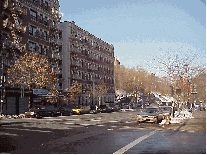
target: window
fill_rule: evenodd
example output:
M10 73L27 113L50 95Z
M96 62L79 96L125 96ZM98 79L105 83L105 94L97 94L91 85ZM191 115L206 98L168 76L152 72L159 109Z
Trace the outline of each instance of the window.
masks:
M7 34L5 33L2 34L2 38L4 41L7 37Z
M56 24L54 20L52 23L53 26L56 26Z
M40 0L40 5L43 6L43 0Z
M40 28L39 35L40 39L42 36L42 30Z
M37 0L29 0L35 4L37 4Z
M44 24L47 25L47 17L45 17L44 20Z
M59 46L59 52L63 51L62 50L62 46Z
M37 13L35 11L31 10L30 11L30 18L35 21L37 21Z
M32 42L29 42L29 51L35 52L36 50L36 44Z
M62 31L60 31L59 34L59 38L62 38Z
M47 11L48 7L48 2L45 1L45 8Z
M29 29L29 34L33 36L36 36L36 28L32 26L30 26Z
M52 63L51 67L52 65L52 72L54 72L54 65Z
M44 39L47 40L47 33L48 32L44 31Z
M39 53L42 54L42 45L39 45Z
M45 56L47 53L47 49L45 45L43 50L44 54Z
M74 44L71 45L71 50L74 51Z
M43 23L43 16L44 15L40 14L40 23Z

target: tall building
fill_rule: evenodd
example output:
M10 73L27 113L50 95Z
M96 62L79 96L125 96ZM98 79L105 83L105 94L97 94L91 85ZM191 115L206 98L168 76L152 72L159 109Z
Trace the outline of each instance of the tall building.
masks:
M28 93L26 90L22 98L22 92L17 86L16 88L4 87L4 83L6 78L6 68L12 66L19 57L27 51L30 52L38 51L41 55L45 55L50 61L52 67L52 71L57 73L57 77L60 79L58 84L58 89L62 90L62 73L61 68L62 62L62 58L60 54L61 46L60 48L59 37L60 33L58 28L60 20L59 11L59 0L3 0L0 4L0 10L1 14L0 19L1 23L0 28L1 32L0 36L1 56L1 60L3 73L1 76L3 80L1 80L2 92L5 90L6 93L4 97L3 112L10 114L18 114L23 112L27 110L28 97ZM39 98L34 99L36 100L31 99L31 103L37 102L41 102Z
M109 44L86 31L76 25L74 21L70 22L66 21L60 23L60 30L62 30L62 38L60 39L62 43L62 52L63 58L62 62L63 78L64 79L63 84L63 91L66 93L64 90L72 85L73 82L76 81L80 84L82 84L84 90L81 96L76 103L76 105L80 104L85 105L95 105L104 104L104 102L113 102L115 97L114 90L114 49L113 45ZM94 92L94 87L100 83L102 80L106 86L107 92L102 97L100 102L98 104L98 99L88 95L87 91Z

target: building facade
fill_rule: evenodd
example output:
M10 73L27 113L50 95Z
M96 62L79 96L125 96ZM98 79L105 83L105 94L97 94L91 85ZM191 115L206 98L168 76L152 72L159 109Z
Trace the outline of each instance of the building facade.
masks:
M62 75L61 64L62 66L61 46L59 41L59 37L60 33L58 28L60 20L59 11L59 0L4 0L0 2L1 12L0 20L2 21L0 27L1 32L0 36L1 56L1 63L3 67L1 69L2 74L1 77L5 80L1 80L2 92L5 91L5 96L0 98L4 98L3 110L10 114L18 114L23 112L27 110L28 96L28 91L24 91L24 96L19 88L12 88L3 86L6 81L6 68L12 66L18 58L26 52L38 52L42 55L46 56L49 60L51 64L52 71L57 73L57 78L60 79L57 85L57 89L62 90ZM31 99L31 104L33 101Z
M114 102L115 93L114 90L114 49L113 45L109 44L77 26L74 21L70 22L66 21L60 23L60 29L62 32L62 38L60 39L62 43L62 53L63 57L62 61L63 79L64 79L63 84L63 91L66 93L65 89L70 87L75 80L80 84L81 84L84 90L81 96L76 103L76 105L82 104L83 105L96 105L103 104L107 102ZM107 92L99 99L96 97L91 97L88 92L94 92L95 85L98 85L101 81L105 84ZM100 100L100 102L97 101Z

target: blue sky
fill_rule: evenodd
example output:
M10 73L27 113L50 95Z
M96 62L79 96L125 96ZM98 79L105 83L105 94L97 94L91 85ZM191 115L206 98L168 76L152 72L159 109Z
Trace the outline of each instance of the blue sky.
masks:
M202 65L206 65L206 4L204 0L103 0L59 0L60 6L60 12L63 13L63 17L60 21L75 21L76 25L107 42L114 45L115 51L115 56L118 57L122 65L126 67L132 67L141 66L145 68L146 70L154 72L159 72L159 68L162 64L157 62L165 60L170 57L175 58L176 54L181 60L186 59L188 62L193 59L191 66Z

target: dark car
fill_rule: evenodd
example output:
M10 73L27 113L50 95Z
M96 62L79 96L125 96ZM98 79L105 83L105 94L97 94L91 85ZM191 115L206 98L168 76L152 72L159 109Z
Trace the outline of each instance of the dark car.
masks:
M147 106L143 111L138 113L137 116L137 118L136 118L138 122L150 122L157 123L162 121L163 117L163 112L159 107L155 107Z
M113 111L111 107L104 105L100 105L100 106L98 110L99 112L104 113L109 113Z
M59 107L60 113L60 115L65 116L69 116L73 114L73 113L72 109L71 109L67 107L61 107L60 109Z
M119 105L115 105L113 108L113 111L117 112L121 110L119 109L121 109Z
M90 110L90 114L97 114L98 112L98 107L95 105L91 105Z
M35 110L36 116L37 118L45 116L51 116L52 117L60 115L60 111L56 109L53 105L49 105L47 106L43 106Z
M113 109L111 107L107 106L106 107L106 112L108 113L113 112Z

